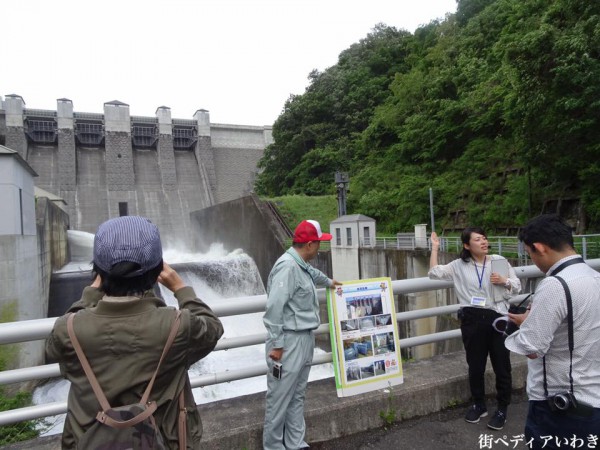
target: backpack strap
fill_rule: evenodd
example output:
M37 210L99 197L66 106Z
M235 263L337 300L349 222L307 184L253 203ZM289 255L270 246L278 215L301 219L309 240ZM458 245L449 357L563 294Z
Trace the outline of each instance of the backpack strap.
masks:
M167 340L157 367L142 397L140 403L147 406L144 412L133 418L126 421L118 421L105 414L111 407L95 376L87 358L84 353L82 348L74 331L74 319L75 313L70 313L67 317L67 330L75 351L102 409L95 418L100 422L115 428L125 428L136 424L144 420L153 414L157 407L155 402L147 402L160 367L176 336L180 323L181 311L177 310L176 315Z
M185 407L184 394L185 389L180 392L179 398L179 414L178 427L179 445L179 449L183 450L187 449L187 411Z
M146 404L147 402L155 380L161 365L166 355L170 349L173 343L175 338L178 331L181 318L181 311L176 309L176 314L170 332L157 367L142 397L141 402L142 404Z

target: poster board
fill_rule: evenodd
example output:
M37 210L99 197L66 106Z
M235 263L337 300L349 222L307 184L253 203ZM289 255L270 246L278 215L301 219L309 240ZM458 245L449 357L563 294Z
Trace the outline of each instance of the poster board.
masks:
M400 352L398 328L391 282L391 278L374 278L365 280L345 281L342 286L327 289L327 298L336 386L338 397L345 397L385 388L403 383L403 375Z

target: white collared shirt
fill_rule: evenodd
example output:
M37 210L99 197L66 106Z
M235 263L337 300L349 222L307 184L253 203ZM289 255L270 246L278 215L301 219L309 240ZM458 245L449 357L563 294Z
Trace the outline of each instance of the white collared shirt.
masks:
M517 332L507 338L505 344L508 349L522 355L537 354L538 358L528 360L527 394L530 400L545 400L543 384L543 363L542 356L546 357L547 382L549 395L570 391L569 376L570 356L568 346L567 308L565 291L561 283L551 275L562 262L579 257L577 254L560 260L550 268L545 279L541 281L534 296L530 313ZM600 407L600 274L585 264L574 264L561 271L559 276L565 280L571 293L573 308L574 334L573 369L574 392L577 399L596 407Z
M491 260L506 259L499 255L487 255L484 268L470 259L466 262L459 258L444 265L437 265L430 269L428 273L429 278L435 280L442 280L453 281L456 294L458 298L458 303L462 306L472 306L471 299L474 297L483 297L486 299L485 308L493 310L501 314L507 314L509 305L508 301L511 295L515 295L519 293L521 289L521 283L510 263L508 280L511 288L500 287L505 297L499 301L494 301L494 285L490 282L491 268Z

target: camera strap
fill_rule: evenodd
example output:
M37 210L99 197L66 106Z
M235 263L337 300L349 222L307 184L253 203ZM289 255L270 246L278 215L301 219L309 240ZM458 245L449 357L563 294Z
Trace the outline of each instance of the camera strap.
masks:
M569 378L570 384L570 392L573 393L572 363L574 344L574 336L573 315L572 300L570 290L563 278L557 276L558 273L568 266L584 262L583 258L579 257L566 261L559 265L552 275L555 278L561 283L564 289L566 298L567 308L568 341L568 345L570 356ZM548 397L546 363L546 359L544 355L543 360L543 384L545 397Z
M517 308L523 307L522 306L532 295L532 293L530 293L517 305ZM511 303L509 302L508 302L509 304Z

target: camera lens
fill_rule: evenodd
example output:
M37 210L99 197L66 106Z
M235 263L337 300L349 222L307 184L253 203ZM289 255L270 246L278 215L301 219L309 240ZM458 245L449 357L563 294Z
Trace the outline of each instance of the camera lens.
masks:
M563 394L558 394L554 396L553 400L555 405L557 409L562 410L566 410L569 408L570 402L568 398Z

